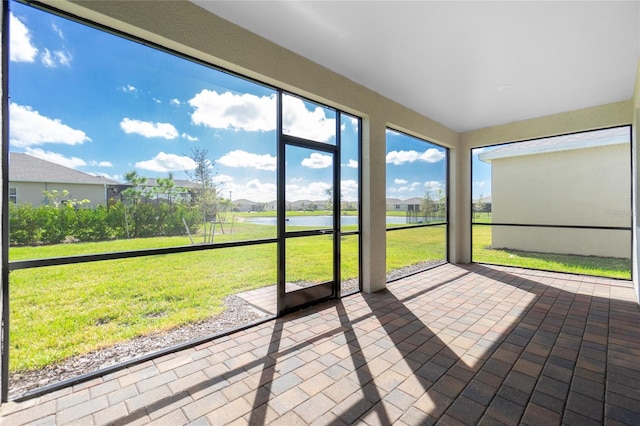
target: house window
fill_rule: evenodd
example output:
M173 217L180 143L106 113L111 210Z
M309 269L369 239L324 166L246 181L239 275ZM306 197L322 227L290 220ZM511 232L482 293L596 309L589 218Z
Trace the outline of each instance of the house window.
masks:
M17 204L17 189L15 188L10 188L9 191L9 201L14 204Z

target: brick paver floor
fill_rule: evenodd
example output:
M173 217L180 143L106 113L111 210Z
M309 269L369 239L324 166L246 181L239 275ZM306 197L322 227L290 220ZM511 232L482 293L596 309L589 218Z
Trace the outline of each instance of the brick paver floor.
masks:
M245 424L258 425L339 424L516 424L539 425L640 424L640 311L630 282L482 265L445 265L390 284L388 290L372 294L359 294L311 308L219 339L30 400L3 404L0 408L3 424L131 424L192 425Z

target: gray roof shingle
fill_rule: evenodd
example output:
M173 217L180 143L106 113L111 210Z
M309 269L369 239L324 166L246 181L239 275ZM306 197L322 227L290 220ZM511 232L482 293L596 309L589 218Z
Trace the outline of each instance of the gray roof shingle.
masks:
M9 163L9 181L14 182L36 182L63 183L113 185L119 184L119 182L104 177L92 175L22 153L10 152Z

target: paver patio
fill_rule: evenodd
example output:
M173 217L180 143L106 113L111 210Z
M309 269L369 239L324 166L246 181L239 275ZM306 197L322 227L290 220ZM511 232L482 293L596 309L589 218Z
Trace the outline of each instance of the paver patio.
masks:
M216 340L119 371L115 373L25 401L5 403L0 408L3 424L213 424L289 425L304 424L562 424L640 424L640 311L630 282L484 265L446 265L391 283L386 291L370 294L358 294L301 311Z

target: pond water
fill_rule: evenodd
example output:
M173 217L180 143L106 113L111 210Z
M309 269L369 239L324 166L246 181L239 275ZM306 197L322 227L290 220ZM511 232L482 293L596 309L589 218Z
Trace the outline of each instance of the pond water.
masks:
M287 226L329 227L332 226L333 217L325 215L323 216L292 216L287 219ZM244 221L249 223L275 226L277 223L277 217L250 217L248 218L244 218ZM345 226L358 224L358 216L341 216L341 225ZM386 216L386 224L406 224L406 218L401 216Z

